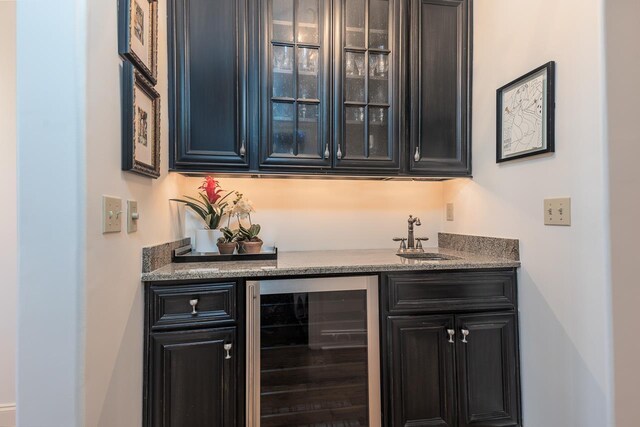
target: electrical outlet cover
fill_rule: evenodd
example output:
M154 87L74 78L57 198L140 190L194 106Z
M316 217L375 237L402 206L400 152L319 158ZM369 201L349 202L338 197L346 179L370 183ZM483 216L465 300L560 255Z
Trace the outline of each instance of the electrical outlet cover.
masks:
M571 226L571 198L555 198L553 199L544 199L544 225L565 226Z
M121 232L122 224L122 200L119 198L103 196L103 234L110 233L117 233Z
M446 220L449 221L454 221L454 204L452 203L447 203L446 206Z

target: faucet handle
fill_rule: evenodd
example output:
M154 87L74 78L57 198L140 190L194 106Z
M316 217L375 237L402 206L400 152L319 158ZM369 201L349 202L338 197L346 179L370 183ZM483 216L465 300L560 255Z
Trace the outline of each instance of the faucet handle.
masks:
M416 250L420 252L424 252L423 246L422 245L422 241L426 241L430 239L428 238L416 238Z
M393 241L398 242L400 242L400 246L398 250L399 253L402 253L406 251L406 242L407 238L393 238Z

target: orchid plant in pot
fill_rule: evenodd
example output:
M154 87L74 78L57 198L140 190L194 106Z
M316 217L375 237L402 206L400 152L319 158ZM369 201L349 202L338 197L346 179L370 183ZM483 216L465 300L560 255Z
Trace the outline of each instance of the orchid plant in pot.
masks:
M218 238L217 242L217 246L219 250L220 254L228 255L233 254L237 247L238 246L237 241L238 234L237 230L232 230L228 227L224 227L220 229L222 236Z
M222 189L219 182L213 176L207 176L202 185L197 189L202 190L198 193L199 198L184 196L185 199L170 199L183 203L202 219L205 225L205 229L196 230L196 243L195 248L196 252L217 252L218 237L223 237L223 233L218 228L222 219L227 213L230 204L227 200L229 196L237 194L235 191L227 191Z
M255 211L250 201L241 194L237 192L237 196L233 203L231 210L231 214L236 216L238 220L237 240L238 242L238 252L241 253L253 254L260 253L264 242L260 239L259 235L261 228L261 225L252 223L251 216L251 212L255 212ZM248 227L243 226L243 220L248 220Z

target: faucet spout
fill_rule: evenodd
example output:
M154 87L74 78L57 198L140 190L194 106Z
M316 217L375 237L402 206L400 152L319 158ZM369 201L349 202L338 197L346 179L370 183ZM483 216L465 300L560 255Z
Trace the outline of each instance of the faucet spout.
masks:
M407 246L407 250L411 250L415 249L414 229L414 225L416 226L420 226L421 224L420 219L416 217L415 219L412 215L410 215L408 221L408 233Z

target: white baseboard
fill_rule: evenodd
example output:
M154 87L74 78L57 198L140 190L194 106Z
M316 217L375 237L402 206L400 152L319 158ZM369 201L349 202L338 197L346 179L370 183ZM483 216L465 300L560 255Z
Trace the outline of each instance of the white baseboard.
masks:
M0 427L16 427L16 406L13 402L13 404L0 404Z

